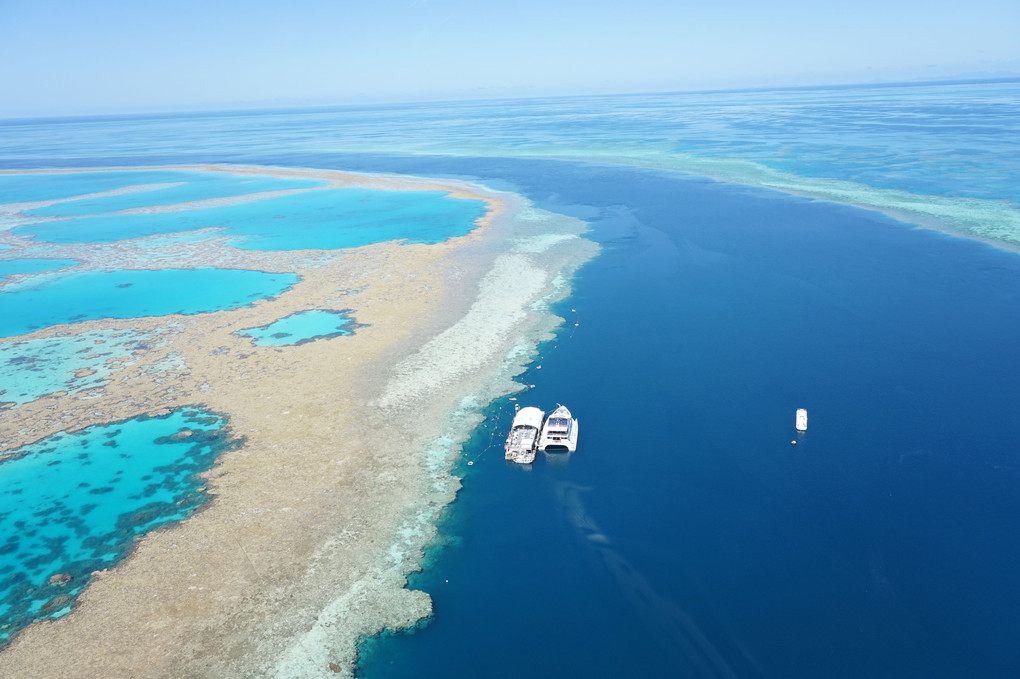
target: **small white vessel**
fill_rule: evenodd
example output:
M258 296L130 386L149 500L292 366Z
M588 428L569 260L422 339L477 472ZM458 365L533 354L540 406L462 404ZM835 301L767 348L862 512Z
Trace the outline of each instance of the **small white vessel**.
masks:
M536 407L526 407L519 410L515 416L505 447L505 459L522 464L529 464L535 460L538 441L542 427L545 413Z
M544 451L552 449L564 449L569 452L574 452L576 448L579 428L577 419L573 419L571 413L565 406L559 405L546 419L537 449Z
M801 408L796 411L796 429L799 431L806 431L807 429L808 418L806 409Z

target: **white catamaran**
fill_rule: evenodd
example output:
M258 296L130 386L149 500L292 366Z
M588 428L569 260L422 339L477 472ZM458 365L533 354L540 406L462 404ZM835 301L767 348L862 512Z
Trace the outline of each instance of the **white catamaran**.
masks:
M579 426L578 420L573 418L570 412L565 406L560 405L546 419L538 445L538 449L543 451L562 449L573 453L576 449Z

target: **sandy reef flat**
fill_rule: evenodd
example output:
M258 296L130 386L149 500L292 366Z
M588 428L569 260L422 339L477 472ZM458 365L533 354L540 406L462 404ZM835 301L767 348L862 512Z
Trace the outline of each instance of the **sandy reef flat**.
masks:
M560 323L548 306L568 294L572 272L597 253L597 245L583 238L584 222L534 209L518 196L470 184L403 177L255 167L190 166L171 168L327 180L327 188L348 186L403 191L442 190L454 197L484 200L489 210L470 234L433 245L381 243L353 249L264 252L229 247L226 237L194 243L147 239L88 245L45 245L0 230L3 256L69 258L83 263L74 270L212 266L298 273L302 280L282 294L247 307L211 313L86 322L57 326L0 341L11 342L122 329L149 338L142 349L111 358L109 380L79 393L57 393L9 408L0 414L0 440L8 451L58 432L199 404L229 417L232 435L245 439L242 448L224 453L204 480L212 499L195 517L139 539L131 556L113 569L97 574L71 615L30 625L0 655L0 677L331 677L352 675L358 638L386 627L406 626L432 613L428 595L405 589L406 575L417 567L441 509L453 499L461 481L450 473L461 443L480 420L479 409L494 398L520 388L512 379ZM259 347L233 331L263 325L304 309L351 309L360 326L353 335L288 347ZM17 214L35 203L10 208L0 218L8 227L24 222Z

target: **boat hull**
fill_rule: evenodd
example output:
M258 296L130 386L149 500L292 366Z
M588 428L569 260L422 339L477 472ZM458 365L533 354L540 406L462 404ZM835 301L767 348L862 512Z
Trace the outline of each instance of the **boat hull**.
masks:
M544 431L539 441L538 450L545 452L554 452L558 451L575 452L577 444L579 429L579 423L577 419L573 419L566 436L560 436Z

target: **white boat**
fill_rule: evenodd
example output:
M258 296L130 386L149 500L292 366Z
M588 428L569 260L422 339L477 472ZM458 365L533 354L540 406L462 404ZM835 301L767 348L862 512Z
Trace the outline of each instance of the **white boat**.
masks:
M535 460L538 441L542 427L545 413L536 407L526 407L519 410L515 416L505 447L505 456L507 460L523 464L531 463Z
M546 419L538 445L538 449L544 451L551 449L564 449L569 452L574 452L576 448L579 428L577 419L572 418L570 411L564 406L560 405Z
M808 418L806 409L801 408L796 411L796 429L799 431L806 431L807 428Z

